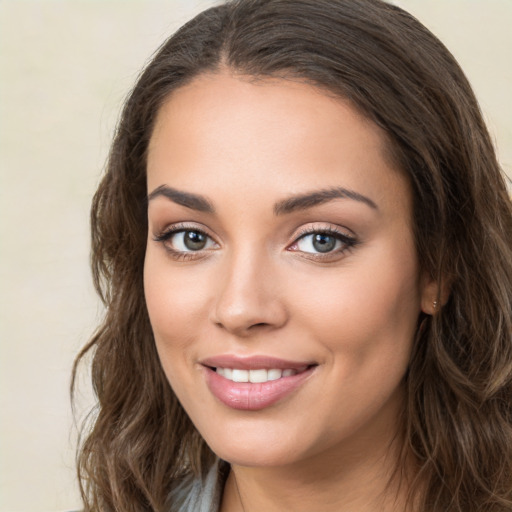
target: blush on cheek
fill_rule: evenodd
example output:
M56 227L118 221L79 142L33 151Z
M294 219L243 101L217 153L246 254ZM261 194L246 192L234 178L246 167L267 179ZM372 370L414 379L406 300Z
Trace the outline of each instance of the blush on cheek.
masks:
M385 272L371 274L357 273L355 279L349 276L345 279L341 278L332 284L327 282L324 286L312 287L312 292L302 295L308 302L307 307L302 307L301 321L305 328L315 325L315 333L332 354L340 354L345 362L351 361L356 367L361 367L370 359L386 359L395 355L406 359L411 347L416 325L416 320L420 310L419 296L416 285L416 277L413 266L409 261L404 267L410 267L405 279L398 271L393 272L393 265L388 265ZM297 290L295 296L300 296Z
M148 262L145 267L144 282L145 299L150 321L154 330L157 325L162 338L167 338L174 332L181 332L180 338L186 338L187 326L192 327L195 321L203 315L198 297L201 292L192 286L169 278L165 271L157 272Z

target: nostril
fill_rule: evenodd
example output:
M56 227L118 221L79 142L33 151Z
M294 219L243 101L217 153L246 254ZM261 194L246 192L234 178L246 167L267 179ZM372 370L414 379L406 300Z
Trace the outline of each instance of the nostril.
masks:
M268 324L261 322L263 323L257 323L251 326L251 328L262 326L264 326L268 325Z

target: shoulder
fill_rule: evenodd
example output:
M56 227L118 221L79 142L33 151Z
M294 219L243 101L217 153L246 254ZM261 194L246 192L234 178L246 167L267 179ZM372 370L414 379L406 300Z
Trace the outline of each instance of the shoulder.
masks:
M170 505L170 512L218 512L222 496L223 488L229 472L229 464L224 461L217 459L204 478L198 477L191 475L184 477L174 489L169 497Z

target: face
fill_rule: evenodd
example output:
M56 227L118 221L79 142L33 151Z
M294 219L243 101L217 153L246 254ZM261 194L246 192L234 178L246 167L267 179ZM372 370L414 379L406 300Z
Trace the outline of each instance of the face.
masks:
M147 306L161 362L172 388L200 433L218 456L235 464L277 466L356 449L374 450L393 436L401 404L403 380L421 307L432 298L420 275L412 234L411 193L406 179L389 161L382 132L346 102L328 96L310 85L284 80L252 81L221 74L202 76L173 93L160 111L148 152L148 236L144 275Z

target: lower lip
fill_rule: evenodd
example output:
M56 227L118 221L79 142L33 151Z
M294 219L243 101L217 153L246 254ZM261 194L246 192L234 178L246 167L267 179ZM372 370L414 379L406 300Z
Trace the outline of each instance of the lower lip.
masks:
M223 377L210 368L205 366L206 382L212 394L224 404L233 409L252 411L260 410L268 407L274 404L288 396L300 386L303 382L309 378L316 367L311 367L304 371L295 375L281 378L263 383L242 383L234 382Z

